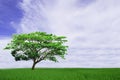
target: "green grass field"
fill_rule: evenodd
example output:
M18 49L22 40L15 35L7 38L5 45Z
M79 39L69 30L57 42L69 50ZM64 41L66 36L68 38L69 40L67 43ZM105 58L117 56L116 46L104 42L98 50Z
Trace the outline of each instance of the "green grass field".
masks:
M105 68L107 69L103 68L105 69L92 69L88 68L90 69L80 68L40 68L38 69L33 70L29 69L0 69L0 80L120 80L120 70L119 68L109 69Z

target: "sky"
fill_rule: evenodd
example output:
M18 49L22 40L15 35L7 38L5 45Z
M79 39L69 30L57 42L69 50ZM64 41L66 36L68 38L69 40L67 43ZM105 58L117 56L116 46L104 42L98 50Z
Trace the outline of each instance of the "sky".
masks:
M28 33L36 31L38 31L50 33L58 35L62 35L67 37L68 41L67 45L69 46L67 54L65 57L66 58L65 60L59 59L59 63L56 63L48 61L43 61L37 64L37 67L84 67L84 68L88 67L93 68L98 67L96 68L111 67L120 67L120 14L120 0L0 0L0 68L16 68L31 67L32 63L31 61L20 61L16 62L10 53L10 50L3 50L4 47L11 41L12 37L13 34Z

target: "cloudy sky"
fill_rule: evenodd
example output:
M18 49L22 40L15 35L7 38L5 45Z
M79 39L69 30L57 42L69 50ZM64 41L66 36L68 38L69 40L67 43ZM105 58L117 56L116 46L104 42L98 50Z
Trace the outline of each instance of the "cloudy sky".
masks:
M64 60L59 59L59 63L56 63L48 61L44 61L38 64L37 63L37 67L120 67L120 0L0 0L0 68L10 68L19 67L17 68L24 67L31 67L32 62L30 61L17 61L19 62L14 61L14 59L11 55L9 50L3 50L7 43L9 43L13 34L26 33L37 31L44 31L48 33L52 33L58 35L62 35L67 36L69 48L68 51L68 55L65 55L66 59Z

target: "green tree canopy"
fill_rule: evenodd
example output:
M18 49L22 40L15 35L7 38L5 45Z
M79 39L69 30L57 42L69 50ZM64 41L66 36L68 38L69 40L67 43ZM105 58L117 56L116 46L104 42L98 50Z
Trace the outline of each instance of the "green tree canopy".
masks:
M34 69L36 64L41 61L44 60L50 60L56 62L58 62L57 57L58 56L64 59L64 55L65 55L67 51L67 46L63 43L67 42L66 37L62 36L57 36L52 34L48 34L45 32L32 32L34 33L22 34L18 34L14 35L12 40L11 43L8 44L5 49L7 49L11 50L11 53L13 57L14 57L16 61L24 60L28 61L26 60L32 60L33 62L32 69Z

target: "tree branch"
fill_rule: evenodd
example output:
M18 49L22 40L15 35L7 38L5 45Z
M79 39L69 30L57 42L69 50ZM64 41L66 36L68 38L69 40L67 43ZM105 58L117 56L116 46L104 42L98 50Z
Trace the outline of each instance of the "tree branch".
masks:
M45 53L46 51L47 54L46 55L41 57L36 61L37 63L40 62L40 61L45 59L49 53L50 52L47 53L48 50L47 48L43 53Z

